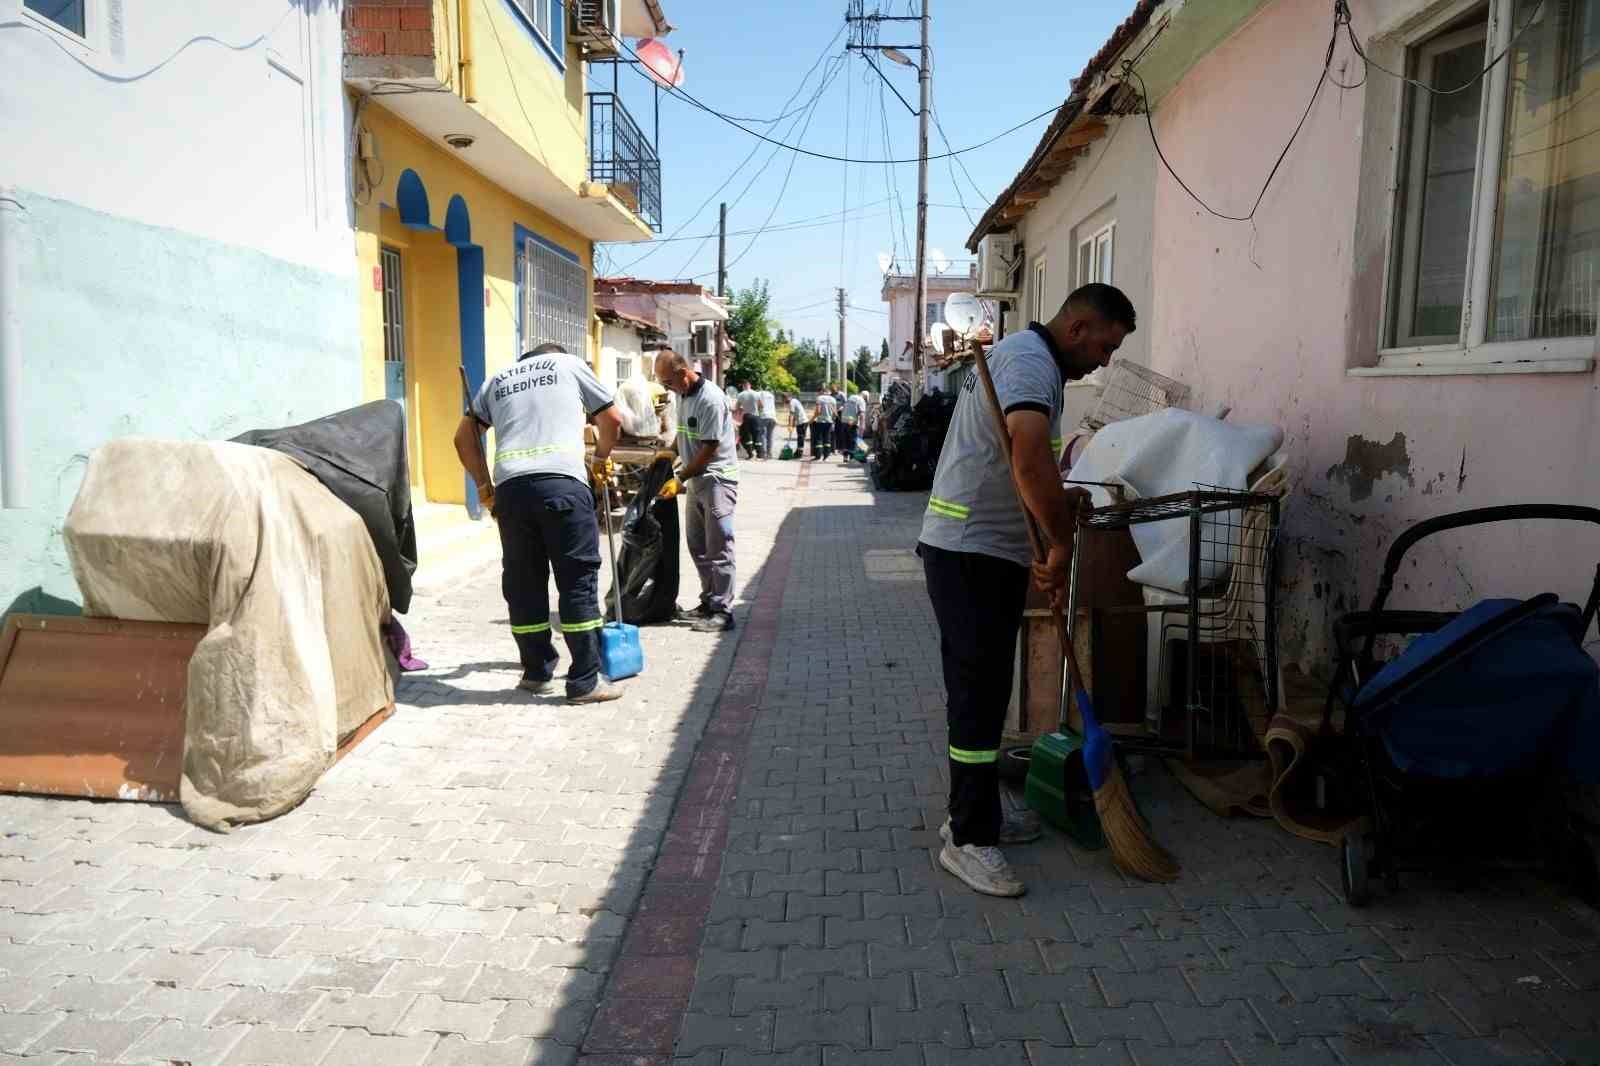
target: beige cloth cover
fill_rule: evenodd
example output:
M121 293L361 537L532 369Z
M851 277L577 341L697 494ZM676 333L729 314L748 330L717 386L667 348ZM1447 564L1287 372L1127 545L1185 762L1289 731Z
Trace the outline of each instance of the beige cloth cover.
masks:
M93 454L64 529L66 545L87 614L121 619L200 623L211 627L189 663L181 802L192 821L211 828L269 819L297 805L332 764L339 740L392 701L393 690L378 627L390 608L380 561L360 517L293 460L277 451L230 443L127 438L105 445Z

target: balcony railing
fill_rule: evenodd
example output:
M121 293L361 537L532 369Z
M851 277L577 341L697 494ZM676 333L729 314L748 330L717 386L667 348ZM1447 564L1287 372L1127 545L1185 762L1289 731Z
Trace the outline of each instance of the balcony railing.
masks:
M607 92L588 93L590 129L590 179L610 186L612 194L622 200L657 233L662 230L661 189L661 166L655 148L643 134L616 94Z

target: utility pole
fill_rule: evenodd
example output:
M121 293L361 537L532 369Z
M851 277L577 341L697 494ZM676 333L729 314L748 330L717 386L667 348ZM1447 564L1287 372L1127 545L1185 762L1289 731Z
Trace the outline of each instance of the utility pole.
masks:
M931 93L931 68L929 8L930 0L922 0L921 21L921 61L918 68L920 97L918 152L919 166L915 262L915 294L913 345L913 404L920 399L923 387L923 345L926 326L926 236L928 197L928 170L929 120Z
M726 245L727 203L723 201L720 205L719 222L718 268L718 281L717 294L722 297L727 297Z
M839 338L840 364L840 385L844 388L844 381L848 379L848 349L846 345L846 290L840 286L838 294Z

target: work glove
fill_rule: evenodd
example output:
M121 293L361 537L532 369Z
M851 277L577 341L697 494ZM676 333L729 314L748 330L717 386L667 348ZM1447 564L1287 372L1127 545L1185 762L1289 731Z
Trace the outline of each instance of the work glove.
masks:
M675 475L665 483L659 493L658 498L665 500L671 499L680 493L683 485Z
M595 488L606 488L614 484L615 464L610 458L596 458L590 460L590 472Z

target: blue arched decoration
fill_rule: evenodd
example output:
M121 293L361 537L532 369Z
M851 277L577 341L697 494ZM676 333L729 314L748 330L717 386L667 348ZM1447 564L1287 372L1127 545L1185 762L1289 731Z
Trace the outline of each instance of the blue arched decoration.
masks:
M425 229L433 229L427 193L424 185L419 176L412 170L408 168L399 177L396 188L396 204L402 223L412 228Z
M458 248L471 243L470 217L466 202L460 195L452 195L447 207L444 230L446 241Z
M459 194L452 196L447 206L444 231L445 240L456 248L458 276L458 310L461 358L471 391L475 394L482 385L486 375L485 308L485 274L483 248L471 242L470 214L466 201ZM470 514L476 519L481 517L474 484L470 475L465 475L464 488Z

